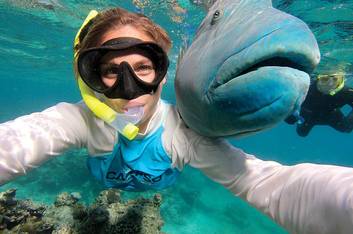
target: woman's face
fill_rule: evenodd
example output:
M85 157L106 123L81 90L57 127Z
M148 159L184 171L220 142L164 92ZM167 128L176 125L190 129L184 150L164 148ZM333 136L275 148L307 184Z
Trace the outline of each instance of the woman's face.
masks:
M152 61L144 55L143 51L139 51L138 49L128 51L128 53L119 51L113 51L106 54L101 61L102 66L110 66L119 65L122 61L128 62L133 69L136 75L141 79L147 82L151 82L155 77L155 70ZM106 98L106 103L116 111L119 112L124 112L127 108L137 106L143 106L144 110L144 115L139 124L140 132L144 132L148 123L156 108L156 106L160 98L162 87L167 80L163 79L158 88L154 94L146 94L131 100L121 99L120 98L114 99ZM152 38L133 26L127 25L128 26L123 26L108 32L101 37L100 45L109 40L121 37L133 37L141 40L154 42ZM109 74L101 76L102 80L109 88L115 83L117 77Z

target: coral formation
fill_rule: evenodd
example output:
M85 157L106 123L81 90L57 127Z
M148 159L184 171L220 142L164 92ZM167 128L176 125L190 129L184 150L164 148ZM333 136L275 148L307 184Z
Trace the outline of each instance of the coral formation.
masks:
M120 191L115 189L103 190L92 205L87 206L79 202L81 197L79 193L70 193L65 192L58 195L53 205L36 204L30 200L16 200L16 189L10 189L0 194L0 233L34 233L45 234L43 233L64 234L99 233L141 233L152 234L161 233L163 222L160 215L160 208L162 201L161 194L156 194L152 199L143 198L139 198L135 200L122 201Z

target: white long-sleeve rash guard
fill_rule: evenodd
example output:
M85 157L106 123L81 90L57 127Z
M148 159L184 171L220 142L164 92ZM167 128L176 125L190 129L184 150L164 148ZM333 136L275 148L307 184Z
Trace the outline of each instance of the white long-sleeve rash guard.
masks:
M353 233L353 169L344 167L310 164L300 164L293 166L285 166L272 161L263 161L236 148L223 139L213 139L201 136L186 127L173 106L160 102L144 134L139 134L138 138L142 138L151 133L163 124L162 142L165 150L172 160L172 166L181 170L186 163L203 171L208 177L219 183L269 216L291 233ZM99 157L112 151L117 135L115 131L101 120L96 118L83 103L73 104L61 103L42 112L24 116L0 125L0 184L4 184L16 176L25 174L27 170L37 167L52 156L59 155L69 148L79 148L86 147L92 157Z

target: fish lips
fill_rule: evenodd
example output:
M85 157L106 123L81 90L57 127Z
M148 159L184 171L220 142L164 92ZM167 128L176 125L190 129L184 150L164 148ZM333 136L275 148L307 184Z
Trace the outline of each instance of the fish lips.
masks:
M310 82L310 78L307 73L291 67L269 66L263 66L239 75L225 83L217 86L209 90L208 97L215 105L216 109L207 114L212 118L217 118L220 112L222 113L222 121L218 121L216 126L210 127L211 131L209 134L213 131L224 129L223 136L239 136L252 134L257 132L274 126L274 123L278 123L289 115L300 106L304 99L308 90ZM237 131L231 130L227 133L227 126L234 126Z

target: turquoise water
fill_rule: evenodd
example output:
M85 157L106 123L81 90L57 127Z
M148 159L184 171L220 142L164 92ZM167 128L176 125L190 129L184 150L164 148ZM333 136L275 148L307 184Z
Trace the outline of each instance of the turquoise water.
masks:
M137 9L129 0L112 1L36 0L1 0L0 5L0 118L0 123L22 115L42 110L61 101L74 102L79 101L80 97L72 73L72 40L82 20L90 9L102 9L112 6L119 6L132 10L142 11L168 30L173 40L174 45L171 55L172 66L169 72L168 82L162 97L174 102L173 78L179 47L183 38L190 36L202 18L204 13L195 6L191 6L186 13L174 13L166 1L141 1L147 4ZM186 168L179 181L174 187L160 192L164 200L161 213L165 221L163 230L169 233L286 233L283 229L220 186L210 181L199 172L191 168ZM281 124L275 128L251 137L238 140L231 140L233 144L266 160L275 160L285 164L308 162L353 166L353 149L351 145L353 134L342 134L324 126L315 127L307 138L301 138L296 135L294 127L285 124ZM308 0L282 1L276 0L275 6L304 20L310 26L318 40L322 55L322 60L317 71L345 69L347 75L348 83L353 84L353 1L328 1ZM1 187L0 191L14 187L18 189L18 198L28 197L41 202L50 203L54 201L55 195L63 191L76 191L81 193L85 202L92 201L102 188L88 173L85 166L85 151L72 151L51 160L29 174ZM126 199L138 196L150 196L154 193L125 193Z

